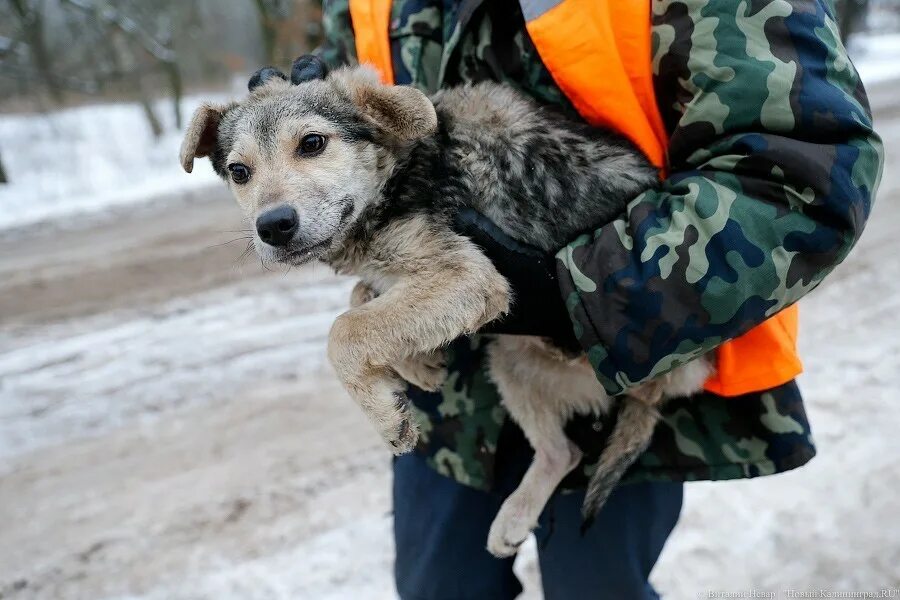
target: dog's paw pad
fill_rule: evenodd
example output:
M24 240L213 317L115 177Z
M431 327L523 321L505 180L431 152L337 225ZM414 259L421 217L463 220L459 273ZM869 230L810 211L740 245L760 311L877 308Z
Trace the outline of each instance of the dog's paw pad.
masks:
M413 450L417 443L419 435L419 431L416 423L412 420L409 408L410 403L405 393L397 391L394 395L395 408L399 411L398 420L394 421L384 433L384 438L395 455L403 454Z
M414 449L417 443L419 435L417 426L407 417L400 424L395 436L388 441L394 454L397 455L408 453Z
M495 539L489 537L487 546L487 550L494 556L498 558L505 558L513 556L517 553L520 547L525 541L527 536L517 541L510 541L502 537Z
M394 405L398 410L405 411L409 406L409 399L405 392L401 391L393 393Z
M489 530L487 548L490 553L498 557L506 557L514 555L536 526L541 507L533 507L520 496L513 495L507 498L491 525Z

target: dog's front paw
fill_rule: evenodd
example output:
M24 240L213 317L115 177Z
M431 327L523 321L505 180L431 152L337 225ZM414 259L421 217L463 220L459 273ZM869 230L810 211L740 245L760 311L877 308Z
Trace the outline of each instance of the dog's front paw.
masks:
M519 497L513 495L505 501L490 527L487 544L488 551L496 557L501 558L513 556L517 553L519 548L536 526L536 520L529 506L521 502Z
M377 292L370 286L362 281L358 281L355 285L351 292L350 303L351 308L355 308L367 303L377 297Z
M388 444L392 452L396 455L404 454L413 450L417 443L419 435L418 427L412 417L408 399L403 391L394 393L396 401L396 412L393 418L386 422L380 424L382 436Z
M396 365L395 369L401 378L420 389L431 392L437 391L447 379L446 353L442 350L438 349L428 353L417 354L407 358Z

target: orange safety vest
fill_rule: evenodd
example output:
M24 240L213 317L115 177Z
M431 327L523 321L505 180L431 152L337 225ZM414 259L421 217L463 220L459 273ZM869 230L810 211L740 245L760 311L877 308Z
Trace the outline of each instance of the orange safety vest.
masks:
M560 88L587 122L614 130L627 137L663 172L666 166L667 135L655 98L652 73L650 0L520 0L528 32L543 62ZM708 391L725 396L736 396L777 387L795 378L802 370L796 347L799 309L795 305L783 310L741 336L724 343L717 348L717 372L704 386ZM349 0L358 60L376 67L385 83L394 83L389 34L392 0Z

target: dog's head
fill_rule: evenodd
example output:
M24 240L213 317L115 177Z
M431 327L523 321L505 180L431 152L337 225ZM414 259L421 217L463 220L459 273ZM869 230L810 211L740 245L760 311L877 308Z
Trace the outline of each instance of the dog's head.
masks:
M296 63L293 83L275 69L262 70L251 81L249 98L226 106L204 104L193 116L182 145L180 157L183 168L190 173L195 157L209 157L216 172L225 179L248 219L255 224L255 246L262 259L300 265L338 248L364 209L377 200L399 154L412 143L431 134L438 125L434 108L426 96L411 87L382 85L374 71L364 67L346 68L306 81L296 78Z

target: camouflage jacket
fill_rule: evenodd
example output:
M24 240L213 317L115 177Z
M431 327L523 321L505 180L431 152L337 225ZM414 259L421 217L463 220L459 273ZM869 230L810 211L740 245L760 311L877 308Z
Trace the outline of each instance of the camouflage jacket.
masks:
M611 395L660 374L739 335L810 291L845 257L863 229L880 175L883 155L860 80L840 40L831 7L822 0L652 0L652 43L656 96L670 136L668 180L630 202L626 215L573 241L557 255L561 286L577 333L602 384ZM668 402L651 446L626 479L696 480L752 477L788 470L806 463L816 453L797 384L793 382L759 394L726 399L709 394ZM394 0L390 34L396 80L427 91L485 79L503 82L577 117L541 61L524 28L524 22L517 0ZM420 449L436 469L468 485L487 489L493 484L500 437L519 441L482 366L484 340L476 337L457 341L450 349L451 375L440 394L412 393L423 433ZM331 65L356 61L347 0L325 0L326 42L319 52ZM586 462L567 479L566 485L580 485L603 444L610 423L581 418L570 423L567 433L586 450Z

